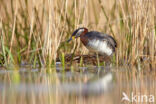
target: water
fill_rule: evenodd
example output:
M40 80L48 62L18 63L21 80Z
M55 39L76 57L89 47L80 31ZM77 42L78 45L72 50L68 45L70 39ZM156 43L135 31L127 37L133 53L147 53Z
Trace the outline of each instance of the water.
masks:
M29 67L23 67L18 70L10 70L0 69L0 104L28 104L26 103L33 104L90 104L101 104L105 103L107 104L111 104L144 103L152 103L156 102L156 89L155 91L156 82L155 71L144 70L139 70L134 67L122 67L118 68L112 67L84 67L74 68L71 70L63 70L59 65L56 68L50 69L43 68L39 69L33 69ZM127 95L128 100L122 99Z

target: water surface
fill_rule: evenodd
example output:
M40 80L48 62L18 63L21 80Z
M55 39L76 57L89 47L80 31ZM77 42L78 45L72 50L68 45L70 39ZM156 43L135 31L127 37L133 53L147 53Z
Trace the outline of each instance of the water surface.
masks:
M32 68L23 66L18 70L7 70L1 67L0 74L0 98L1 104L11 104L9 103L15 104L19 103L20 104L27 104L25 103L34 104L91 104L101 104L105 103L110 104L118 104L137 103L139 102L144 103L148 103L153 100L150 98L154 96L154 102L156 102L155 95L156 97L156 92L155 88L156 84L156 78L155 71L151 71L147 69L143 71L138 69L134 67L121 67L117 68L113 67L97 67L95 66L74 68L70 70L64 70L60 67L52 68L49 69L45 68L32 69ZM130 101L123 99L125 93L127 97L128 97ZM135 100L132 99L132 96L136 96ZM147 94L147 97L142 97Z

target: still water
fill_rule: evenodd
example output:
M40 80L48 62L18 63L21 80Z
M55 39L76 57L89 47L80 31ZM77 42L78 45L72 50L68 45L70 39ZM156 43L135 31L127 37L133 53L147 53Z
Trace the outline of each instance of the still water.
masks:
M137 104L135 103L144 104L156 104L156 75L155 71L151 71L147 69L141 70L134 67L98 67L94 66L84 67L79 67L77 68L73 67L65 70L59 66L55 68L49 68L51 69L43 68L33 69L28 66L24 66L16 70L5 70L5 68L1 68L0 73L0 104Z

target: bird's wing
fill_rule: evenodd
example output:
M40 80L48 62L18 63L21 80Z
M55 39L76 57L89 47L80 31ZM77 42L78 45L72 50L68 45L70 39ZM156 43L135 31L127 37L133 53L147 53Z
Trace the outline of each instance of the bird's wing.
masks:
M115 40L112 36L106 34L102 34L104 38L103 40L105 41L105 40L109 43L115 48L117 47L117 44Z
M117 47L117 43L113 37L109 35L108 34L108 38L110 41L114 46L115 47Z
M112 36L105 34L95 31L90 31L92 32L89 32L85 35L90 39L100 39L107 42L113 46L114 48L117 47L117 44L115 40Z

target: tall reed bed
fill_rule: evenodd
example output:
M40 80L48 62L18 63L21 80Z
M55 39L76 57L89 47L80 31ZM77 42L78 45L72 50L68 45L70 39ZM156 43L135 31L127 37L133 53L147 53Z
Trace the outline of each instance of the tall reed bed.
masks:
M33 63L33 65L39 64L40 66L45 65L54 65L56 58L65 54L73 52L83 54L87 54L88 50L81 44L79 39L72 44L68 44L65 42L76 28L84 26L91 30L97 30L111 35L117 40L118 46L116 54L115 61L117 65L134 64L139 66L143 63L148 63L153 68L156 64L156 24L155 20L156 18L156 9L155 0L111 0L107 1L103 0L31 0L0 0L0 65L16 64L20 64L23 62Z

